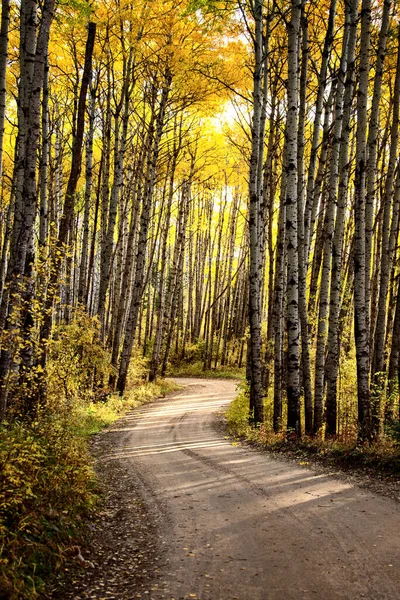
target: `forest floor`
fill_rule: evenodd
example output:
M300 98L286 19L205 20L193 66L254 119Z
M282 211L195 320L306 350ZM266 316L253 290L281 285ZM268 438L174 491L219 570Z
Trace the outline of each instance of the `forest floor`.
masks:
M334 475L320 466L311 468L306 463L273 456L245 444L237 444L221 429L221 414L236 394L235 381L186 379L179 381L186 387L173 396L131 413L94 438L93 446L98 472L104 486L105 500L97 518L91 525L92 532L87 547L77 550L77 568L61 575L54 588L53 598L68 600L99 599L120 600L139 598L174 600L299 600L308 598L330 600L365 598L377 600L398 598L400 586L400 504L359 485L362 481L349 475Z

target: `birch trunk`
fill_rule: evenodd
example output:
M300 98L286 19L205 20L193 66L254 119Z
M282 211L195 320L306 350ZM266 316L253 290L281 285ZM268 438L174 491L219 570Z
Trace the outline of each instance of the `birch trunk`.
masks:
M389 304L391 315L388 319L387 332L388 362L388 398L385 407L385 423L392 423L394 420L394 410L396 398L396 391L399 385L395 382L398 378L400 347L400 309L399 286L395 284L395 268L393 264L392 271L391 300ZM394 257L399 233L400 215L400 170L398 166L395 194L394 198L393 215L390 242L390 252ZM388 342L390 338L390 345Z
M78 302L82 304L86 296L86 292L88 281L88 275L87 270L89 243L89 226L91 202L93 183L93 148L94 132L95 110L96 89L91 83L90 85L89 123L86 144L85 186L84 210L82 243L80 267L79 272Z
M300 80L299 99L298 144L297 168L298 174L298 225L299 294L299 313L301 328L301 351L302 377L304 393L305 423L305 432L310 435L312 431L312 413L313 407L309 342L309 330L306 293L306 278L307 272L306 245L304 225L305 209L305 193L304 162L305 134L306 98L307 88L308 66L309 55L307 18L304 14L304 3L302 9L302 59Z
M371 0L363 0L361 12L360 61L359 68L359 82L357 98L356 166L355 177L355 197L354 206L355 228L354 263L354 306L358 399L358 416L359 438L363 441L371 436L370 409L369 374L370 358L369 337L366 292L366 283L367 271L365 250L366 226L366 198L365 181L366 177L367 121L369 70L371 14Z
M156 328L156 334L153 348L153 352L149 372L149 381L154 381L157 376L165 330L166 320L169 316L165 313L166 297L165 283L167 267L167 255L168 235L170 224L172 202L174 190L174 180L177 160L180 148L174 148L171 167L170 165L170 180L167 200L166 211L161 253L161 270L159 290L159 303Z
M19 106L19 117L20 140L24 141L18 146L21 153L18 158L20 168L17 177L16 200L12 242L6 280L9 285L8 293L3 295L2 303L5 307L5 329L12 330L19 326L13 318L13 312L19 302L18 291L22 292L27 307L21 315L24 341L21 356L23 366L29 369L33 345L30 341L30 329L32 325L32 317L30 308L34 290L32 275L34 255L34 226L37 204L36 169L40 132L40 104L44 78L45 64L48 48L50 30L54 9L54 0L46 0L43 5L41 22L38 34L38 19L36 1L26 0L21 3L21 72ZM2 348L0 360L0 420L4 419L6 411L9 379L8 375L11 365L11 355L9 349ZM18 290L23 276L26 280L22 290ZM26 406L27 411L32 406Z
M132 55L132 49L131 54L125 62L124 69L124 77L123 88L121 94L121 99L114 114L114 174L108 213L107 226L102 246L101 267L98 312L102 326L102 334L104 339L105 333L105 322L104 318L106 297L111 275L115 228L117 217L117 209L123 182L124 163L128 130L128 123L131 88L131 79L133 74ZM124 219L123 214L120 214L120 219ZM124 111L121 119L121 111Z
M176 244L177 248L177 261L174 280L173 290L170 290L171 298L169 320L169 327L165 342L165 349L162 362L161 370L161 374L164 378L167 368L172 344L174 329L179 307L179 302L182 286L182 274L186 240L186 233L190 195L190 183L185 182L182 191L181 212L179 220L179 228L177 234ZM211 291L211 283L210 288Z
M318 151L320 143L320 130L324 99L327 81L327 75L331 49L334 37L337 0L331 0L329 11L328 24L324 44L321 66L318 76L318 88L315 109L315 116L313 130L311 151L308 169L307 186L307 193L305 209L305 226L304 224L305 238L304 246L305 248L305 257L308 264L309 251L313 234L312 209L314 196L315 176L317 161Z
M400 27L398 27L398 41L396 75L393 97L393 112L390 139L390 153L386 178L383 202L383 215L381 249L380 262L381 266L378 305L375 335L375 342L373 350L371 374L373 378L376 388L373 395L372 412L372 433L375 437L380 433L381 411L381 393L378 389L383 383L386 326L387 320L387 302L389 279L393 258L394 243L390 244L391 228L390 224L392 209L393 209L395 170L398 154L399 122L400 96Z
M342 134L339 161L339 181L336 220L332 248L332 272L331 277L327 353L327 358L325 364L326 392L326 435L335 435L337 431L337 381L339 366L340 350L339 327L340 299L342 287L342 265L344 230L348 191L350 162L349 157L349 143L351 127L350 121L354 90L355 52L357 36L358 0L353 0L348 5L350 24L349 42L343 113Z
M59 252L55 259L55 263L52 270L49 287L50 293L48 293L44 312L43 323L40 334L41 343L44 344L50 337L52 325L52 312L54 296L56 289L61 264L74 216L75 194L81 169L82 157L82 149L84 132L86 99L88 88L92 70L92 61L96 30L96 24L89 21L85 53L85 60L78 103L76 127L76 134L73 141L72 150L71 167L66 190L63 209L60 223L57 244ZM46 350L43 351L42 365L44 366L46 362Z
M112 365L117 370L120 346L123 330L126 319L126 312L131 294L131 287L132 274L134 270L135 252L135 240L137 236L137 231L140 208L139 204L141 188L140 176L144 163L145 153L143 148L140 154L136 170L136 175L132 195L132 207L129 234L127 243L126 256L121 286L122 290L125 290L118 307L118 311L116 321L116 326L112 346ZM110 380L110 384L114 387L115 379L113 375Z
M297 0L291 0L291 19L288 25L288 54L287 113L287 150L286 154L287 172L286 215L286 241L288 266L287 273L287 315L286 319L287 337L287 391L288 411L287 426L288 430L298 436L301 432L300 413L300 339L299 316L299 265L298 242L298 213L297 209L298 189L297 157L298 117L298 57L301 5Z
M42 249L46 245L48 229L48 175L50 138L49 137L49 71L48 56L46 56L44 70L43 90L42 101L42 138L41 153L40 176L40 202L39 225L39 244Z
M379 116L382 91L382 82L384 70L384 64L386 53L386 45L389 25L391 5L391 0L384 0L380 33L378 43L377 58L375 68L374 87L371 105L367 146L366 194L366 217L365 233L366 237L365 246L366 282L365 294L366 296L366 310L371 340L373 337L373 328L370 323L371 310L370 306L371 286L371 282L370 271L371 267L372 245L373 227L376 187L377 157L377 147L379 127Z
M249 181L249 222L250 244L249 285L249 313L250 335L249 345L250 371L250 407L254 408L253 418L255 423L262 423L264 417L261 357L261 317L260 310L261 306L260 299L261 282L260 263L260 217L261 199L259 187L259 168L261 168L263 159L261 149L265 148L262 138L261 124L263 103L262 92L263 70L263 6L261 0L255 0L254 9L255 30L254 41L255 64L253 74L253 114L252 119L251 142L252 147L251 151Z
M331 89L325 108L322 142L322 147L319 159L318 171L314 187L314 197L312 202L310 227L314 234L315 223L317 223L315 235L315 239L310 281L309 288L308 311L311 321L315 320L316 301L319 273L322 259L323 239L323 232L325 220L326 200L326 191L323 185L324 180L327 179L327 168L328 154L330 139L330 122L334 97L334 84ZM308 250L310 254L310 247ZM314 329L310 327L310 330Z
M285 203L286 193L286 178L284 169L282 176L278 225L278 231L277 244L275 252L276 259L274 290L274 309L273 313L274 325L274 398L273 421L273 427L276 434L282 430L283 401L282 396L284 387L283 376L284 350L284 298L286 287L286 241L285 237L286 209ZM285 150L284 148L283 161L283 165L285 168Z
M150 159L149 168L147 177L144 202L143 203L140 221L140 228L136 260L135 273L132 297L129 310L120 362L117 386L118 391L122 394L125 389L129 366L138 319L141 300L143 292L143 284L147 242L147 237L150 217L160 144L165 122L165 113L172 81L172 76L169 70L167 69L158 112L156 129L152 155Z
M320 288L319 310L315 366L314 411L314 421L313 428L314 434L320 433L323 425L324 417L324 385L326 341L328 325L329 299L329 294L331 274L332 246L335 224L340 150L342 131L344 95L345 84L344 80L348 62L349 30L350 24L348 11L346 11L346 22L343 37L341 61L337 77L335 104L335 116L333 126L332 144L328 190L328 200L325 223L322 269Z

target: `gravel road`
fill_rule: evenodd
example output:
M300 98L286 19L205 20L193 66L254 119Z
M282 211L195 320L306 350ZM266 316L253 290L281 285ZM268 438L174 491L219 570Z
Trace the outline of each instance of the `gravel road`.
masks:
M327 600L367 598L372 600L400 598L400 511L397 503L332 477L242 446L235 446L214 428L216 413L227 406L235 395L236 383L225 380L182 379L178 381L186 387L172 398L132 414L109 430L113 449L105 460L122 462L141 482L151 512L157 518L164 558L157 580L146 591L132 597L173 600L196 598L202 600L284 600L319 599Z

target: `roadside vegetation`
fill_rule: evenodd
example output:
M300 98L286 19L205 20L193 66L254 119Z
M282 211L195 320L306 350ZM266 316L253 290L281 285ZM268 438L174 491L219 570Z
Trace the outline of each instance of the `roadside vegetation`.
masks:
M247 442L274 454L281 454L294 459L302 465L306 465L310 463L319 463L327 466L380 478L390 478L397 482L400 475L400 428L397 424L389 427L381 434L380 438L371 442L359 442L357 435L357 416L346 413L339 415L343 424L340 435L334 437L322 435L318 436L304 436L300 439L285 432L276 433L272 426L268 426L268 422L255 426L253 420L249 414L249 394L247 382L242 382L237 396L230 405L225 413L227 432L236 439ZM266 414L273 413L273 398L266 398L264 409Z
M192 364L182 364L171 367L167 372L167 376L180 377L213 378L220 379L237 379L242 380L245 376L245 369L243 368L228 367L219 365L211 369L204 369L204 364L200 362L196 362Z
M33 415L15 414L12 421L3 423L0 429L0 597L14 600L38 598L45 591L47 578L68 561L84 561L80 551L81 538L86 534L87 517L99 508L101 501L101 491L97 483L89 448L90 436L111 424L126 412L178 388L173 382L162 380L150 384L145 382L146 362L137 355L132 363L127 390L123 397L108 392L103 386L88 385L90 380L104 381L109 375L109 358L98 338L98 323L79 312L69 325L63 325L56 329L50 353L47 386L47 402Z

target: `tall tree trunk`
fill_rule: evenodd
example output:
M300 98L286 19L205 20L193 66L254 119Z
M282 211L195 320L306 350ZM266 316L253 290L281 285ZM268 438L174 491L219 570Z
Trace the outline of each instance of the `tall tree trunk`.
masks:
M393 97L393 112L390 139L390 153L383 200L383 218L380 262L381 266L378 305L375 335L375 342L373 350L371 372L376 388L373 394L373 402L371 407L372 433L375 437L380 433L381 411L381 391L377 388L385 385L383 376L384 366L385 342L387 315L387 302L389 279L393 258L394 243L390 244L391 230L391 216L394 196L393 192L395 176L395 170L398 154L399 122L400 96L400 25L398 31L398 41L396 75Z
M180 150L180 143L178 147L174 147L170 170L170 180L167 200L166 211L161 253L161 269L159 289L159 302L155 337L152 356L149 371L149 381L154 381L157 376L161 354L162 345L164 338L166 322L170 315L165 313L166 297L165 283L167 267L167 254L168 236L170 225L171 209L174 190L174 180L177 161Z
M169 327L165 342L165 349L161 369L161 375L165 376L168 364L172 343L175 326L175 322L178 314L180 297L182 286L182 280L183 264L185 251L187 223L191 189L190 182L185 181L182 187L182 194L180 211L176 241L176 265L173 284L169 291L171 295L169 322ZM209 289L211 290L211 280Z
M313 130L312 142L307 181L307 192L305 208L305 222L304 229L305 240L304 244L305 248L305 258L308 264L308 259L313 231L313 225L311 216L314 196L315 176L317 161L318 151L320 143L320 130L324 99L327 82L327 75L331 49L334 37L337 0L331 0L330 4L327 28L322 55L322 60L320 70L318 76L318 88L315 109L315 116Z
M73 221L74 213L75 195L79 177L81 171L83 139L84 133L86 98L92 71L92 61L96 31L96 24L89 21L85 53L85 59L80 90L78 104L76 126L76 134L73 141L70 173L66 190L62 215L60 221L57 245L59 251L55 259L55 265L53 266L43 319L43 323L40 335L42 345L45 345L51 334L52 322L52 311L54 296L56 290L61 262L65 252L65 247L68 241L68 237ZM44 366L46 362L46 354L45 347L43 351L42 365Z
M301 349L302 377L304 393L305 425L306 434L312 434L312 417L313 405L311 383L311 373L309 343L309 330L306 293L306 279L307 271L306 246L304 226L305 204L304 154L305 142L305 125L306 103L309 49L307 17L304 13L304 2L302 8L302 56L300 78L299 103L298 144L297 169L298 173L298 205L297 210L299 277L299 313L301 328Z
M286 233L285 229L286 223L286 173L285 159L286 147L286 140L283 155L283 168L281 186L277 241L275 253L276 259L274 289L274 309L273 313L274 325L274 397L273 420L273 428L276 433L282 430L282 424L283 405L282 396L284 388L283 377L284 351L284 298L286 287Z
M327 173L328 153L331 135L330 122L334 97L335 86L332 84L331 89L325 108L322 143L322 147L319 159L318 171L314 186L314 196L312 202L310 222L311 229L314 233L315 223L317 222L310 280L309 288L308 313L312 322L317 320L315 315L319 275L322 259L323 241L327 195L325 187L323 183L328 177ZM310 326L310 330L315 329Z
M114 114L114 175L108 213L107 228L102 246L100 283L98 312L102 323L102 333L105 337L104 316L107 290L109 285L111 275L113 252L115 224L116 226L118 203L123 183L124 163L128 130L128 123L130 100L130 94L132 91L131 79L133 75L132 54L132 50L128 59L124 59L124 79L120 102L117 107ZM124 218L123 214L120 214L120 219Z
M344 230L348 191L350 162L349 157L349 142L351 127L350 121L354 90L355 52L357 37L358 0L353 0L346 6L349 12L350 24L347 58L347 68L343 111L342 134L339 159L339 182L335 228L332 247L332 272L331 277L327 353L325 365L326 391L326 435L335 435L337 431L337 380L339 368L340 350L339 324L340 300L342 285L342 263Z
M261 284L260 261L260 237L261 197L259 186L260 180L259 173L263 160L264 141L260 139L263 134L261 126L263 103L263 5L261 0L255 0L254 7L255 32L254 37L254 44L255 62L253 76L253 110L251 136L251 151L249 181L249 221L250 243L249 284L249 321L250 327L249 354L251 366L250 371L250 406L254 411L253 419L255 423L262 423L264 417L261 357L261 315L260 310L261 306L260 299Z
M379 116L382 88L382 83L384 68L384 64L386 53L386 44L390 18L391 0L384 0L381 26L378 43L377 58L375 68L374 86L371 106L367 145L366 195L365 255L366 273L366 287L365 291L366 299L366 308L368 323L368 327L370 327L370 339L372 339L374 331L370 325L371 307L370 308L371 284L370 274L371 266L373 227L374 216L376 185L377 155L377 146L379 127Z
M300 340L299 313L299 265L298 242L298 216L297 212L298 190L297 157L298 117L298 57L301 7L297 0L291 0L291 18L288 24L288 68L287 101L288 105L286 134L287 140L286 162L287 166L286 219L286 236L288 268L287 273L287 314L286 323L288 344L287 349L287 386L288 408L287 429L296 435L300 435L301 431L300 412Z
M48 229L48 174L50 138L49 133L49 70L48 57L47 55L45 61L43 86L42 107L42 140L41 153L40 176L40 201L39 224L39 244L42 249L46 245Z
M363 0L361 12L360 61L359 70L359 82L357 100L356 164L355 179L355 220L354 273L355 280L354 287L354 302L355 334L357 369L359 439L364 440L371 436L370 408L369 373L370 354L369 341L369 329L367 309L368 305L366 298L366 279L369 274L369 265L366 265L365 245L366 229L366 199L365 180L366 176L367 124L370 42L371 14L371 0Z
M83 230L81 256L79 273L78 302L82 304L86 296L86 292L88 280L87 265L88 261L89 239L89 228L92 188L93 188L93 149L94 131L95 111L96 89L90 82L90 101L88 113L89 113L89 124L86 142L85 188Z
M129 303L132 278L132 274L134 270L135 252L135 240L137 233L137 227L139 218L140 204L139 206L141 187L141 182L140 175L143 168L145 156L145 151L143 147L140 154L136 168L136 176L134 180L134 185L132 193L132 205L130 226L127 244L126 256L122 279L121 287L125 292L119 303L116 324L112 346L112 364L115 370L118 366L118 359L120 351L120 345L124 326L126 319L126 311ZM113 387L115 383L115 374L110 377L110 383Z
M15 211L9 262L6 279L8 286L7 294L3 294L1 312L6 318L0 318L6 329L16 331L18 325L13 318L14 311L20 303L19 293L21 292L25 307L21 316L22 320L24 342L21 356L24 367L29 368L32 346L30 336L33 319L31 312L31 303L34 287L32 275L34 255L34 226L37 204L36 169L38 148L40 135L40 104L44 78L45 64L48 48L50 30L54 9L54 0L45 0L42 10L42 17L39 31L37 36L38 22L37 7L34 0L23 0L21 4L21 69L19 95L19 148ZM9 381L8 376L12 359L10 349L2 348L0 360L0 420L4 419L7 406L8 385ZM33 407L27 406L27 411Z
M140 228L138 246L136 257L136 269L134 281L132 297L129 310L120 362L117 386L118 391L122 394L125 389L129 366L134 340L143 290L143 281L147 243L147 238L156 174L160 143L164 127L165 117L165 112L172 82L172 75L167 67L165 75L165 81L162 91L157 119L155 137L153 146L152 155L149 159L149 167L147 177L146 186L140 221Z
M325 220L322 271L320 287L320 294L318 324L315 366L314 411L314 421L313 430L316 435L321 431L324 419L324 385L326 346L326 339L328 326L329 294L331 273L332 245L335 225L340 149L342 134L343 112L345 81L344 82L348 61L347 56L348 52L350 28L349 11L346 11L346 21L343 37L341 61L337 77L335 104L335 119L333 125L332 146L328 190L328 201Z

